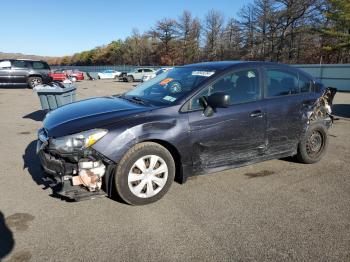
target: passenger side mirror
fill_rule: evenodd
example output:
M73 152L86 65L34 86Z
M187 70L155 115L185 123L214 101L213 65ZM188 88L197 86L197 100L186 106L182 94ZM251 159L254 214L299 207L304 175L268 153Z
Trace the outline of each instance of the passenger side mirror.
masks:
M9 61L1 61L0 64L0 68L11 68L11 62Z

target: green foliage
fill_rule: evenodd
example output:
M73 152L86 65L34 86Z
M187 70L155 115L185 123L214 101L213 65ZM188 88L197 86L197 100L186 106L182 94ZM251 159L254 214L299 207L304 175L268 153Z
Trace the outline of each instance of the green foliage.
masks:
M328 20L328 25L325 26L323 30L323 36L327 39L327 43L324 47L324 51L325 50L329 52L336 51L342 49L350 49L350 0L328 0L328 5L329 3L328 9L325 13L325 16Z

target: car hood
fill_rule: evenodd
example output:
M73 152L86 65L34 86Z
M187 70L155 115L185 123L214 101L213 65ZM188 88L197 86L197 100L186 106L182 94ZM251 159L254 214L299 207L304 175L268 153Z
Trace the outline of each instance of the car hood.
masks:
M105 126L119 121L127 117L151 110L153 107L136 104L117 97L101 97L99 98L94 98L72 103L61 107L47 114L43 123L49 137L59 137L91 129Z

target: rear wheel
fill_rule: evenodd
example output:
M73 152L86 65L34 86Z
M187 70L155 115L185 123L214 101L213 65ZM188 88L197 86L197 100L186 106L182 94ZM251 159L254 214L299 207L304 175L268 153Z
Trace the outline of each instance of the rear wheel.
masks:
M150 142L144 142L136 145L127 152L120 162L116 170L115 181L117 192L124 201L132 205L145 205L156 201L163 197L169 189L175 177L175 164L171 154L167 149L156 143Z
M317 123L313 123L309 128L304 136L299 143L297 157L299 161L307 164L319 162L325 154L328 147L328 133L326 128L323 124Z
M27 85L28 83L28 87L32 89L33 88L38 85L41 85L42 83L42 78L40 77L29 77L28 80Z

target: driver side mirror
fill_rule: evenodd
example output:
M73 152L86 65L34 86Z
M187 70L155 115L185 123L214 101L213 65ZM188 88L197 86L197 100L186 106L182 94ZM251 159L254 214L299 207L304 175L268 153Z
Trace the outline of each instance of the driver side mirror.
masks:
M208 100L208 104L215 108L224 108L229 106L230 104L230 95L227 94L223 92L216 92L218 93L214 93L208 97L207 102Z
M208 117L212 116L215 110L215 108L224 108L229 106L230 104L230 96L227 94L223 92L218 92L211 95L206 98L205 96L199 98L199 103L203 106L204 110L203 114L207 117Z

